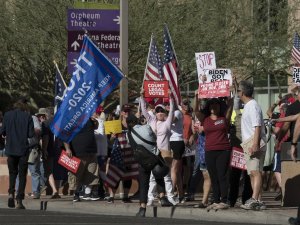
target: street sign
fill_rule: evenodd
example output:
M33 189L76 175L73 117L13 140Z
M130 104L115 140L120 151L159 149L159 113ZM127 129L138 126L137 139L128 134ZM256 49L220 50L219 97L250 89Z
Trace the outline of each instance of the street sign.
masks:
M81 49L85 32L86 30L89 36L94 42L107 56L111 58L112 62L119 66L120 58L119 51L120 53L120 14L119 10L103 9L68 9L68 52L67 56L68 68L68 73L72 74L75 65Z

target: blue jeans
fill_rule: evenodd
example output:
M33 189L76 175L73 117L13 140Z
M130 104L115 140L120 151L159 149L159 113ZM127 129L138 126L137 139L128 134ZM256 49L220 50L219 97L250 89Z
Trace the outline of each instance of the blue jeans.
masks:
M43 175L45 174L44 169L43 163L39 160L39 156L37 161L33 164L29 164L28 167L31 174L32 182L32 192L36 194L40 194L40 187L41 187L45 186L46 180L45 176Z

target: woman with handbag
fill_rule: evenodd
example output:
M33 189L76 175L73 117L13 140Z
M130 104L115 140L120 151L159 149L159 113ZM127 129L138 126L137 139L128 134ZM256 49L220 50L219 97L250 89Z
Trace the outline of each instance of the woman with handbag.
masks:
M154 175L155 179L157 183L157 188L161 202L161 206L172 206L165 196L165 191L164 176L169 173L169 168L165 164L156 145L156 136L149 125L139 125L139 121L137 117L133 115L129 115L127 119L128 133L127 133L130 144L134 152L135 159L139 164L139 188L140 208L136 216L145 217L147 199L147 195L149 187L149 183L151 171Z

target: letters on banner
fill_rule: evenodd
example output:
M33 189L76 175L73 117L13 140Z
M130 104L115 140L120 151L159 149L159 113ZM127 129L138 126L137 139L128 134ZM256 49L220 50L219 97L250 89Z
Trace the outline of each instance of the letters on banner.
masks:
M225 97L230 96L230 91L229 80L222 80L224 81L219 81L207 83L201 83L199 84L198 95L199 98L208 98Z
M213 52L202 52L198 53L195 53L197 69L199 83L202 83L202 79L201 76L204 75L206 70L215 69L216 69L216 64L215 53Z
M62 103L55 115L50 127L55 136L65 142L70 142L83 127L99 105L118 85L123 77L122 73L94 44L87 36L85 36L80 54L71 79Z
M145 80L144 83L144 88L145 92L144 94L146 98L168 98L169 81L161 81Z
M229 85L232 86L232 77L231 70L229 69L210 69L205 71L206 79L207 79L205 83L214 82L216 81L229 80Z
M68 170L75 174L76 174L80 165L81 160L78 158L73 156L72 158L69 158L67 154L66 155L66 151L62 150L61 154L59 158L58 163L59 164Z
M110 121L105 121L104 124L105 133L106 135L111 134L117 134L122 133L122 129L121 120L114 120Z
M230 164L232 168L233 167L244 170L248 169L246 167L246 161L244 157L244 153L242 148L239 148L233 147L231 158Z
M300 67L293 67L293 83L298 84L296 85L300 85Z

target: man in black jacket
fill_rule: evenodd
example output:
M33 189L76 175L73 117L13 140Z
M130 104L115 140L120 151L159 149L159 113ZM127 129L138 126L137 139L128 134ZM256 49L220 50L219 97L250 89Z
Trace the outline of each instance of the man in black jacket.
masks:
M3 125L0 130L0 135L6 138L5 152L8 157L7 161L9 173L9 189L8 208L15 208L15 189L16 179L19 174L19 184L16 197L17 203L16 209L26 209L22 203L23 198L24 200L24 195L26 183L26 179L28 166L27 162L29 153L28 138L34 137L34 128L33 121L26 104L21 101L19 101L14 104L14 109L5 113L3 120Z

